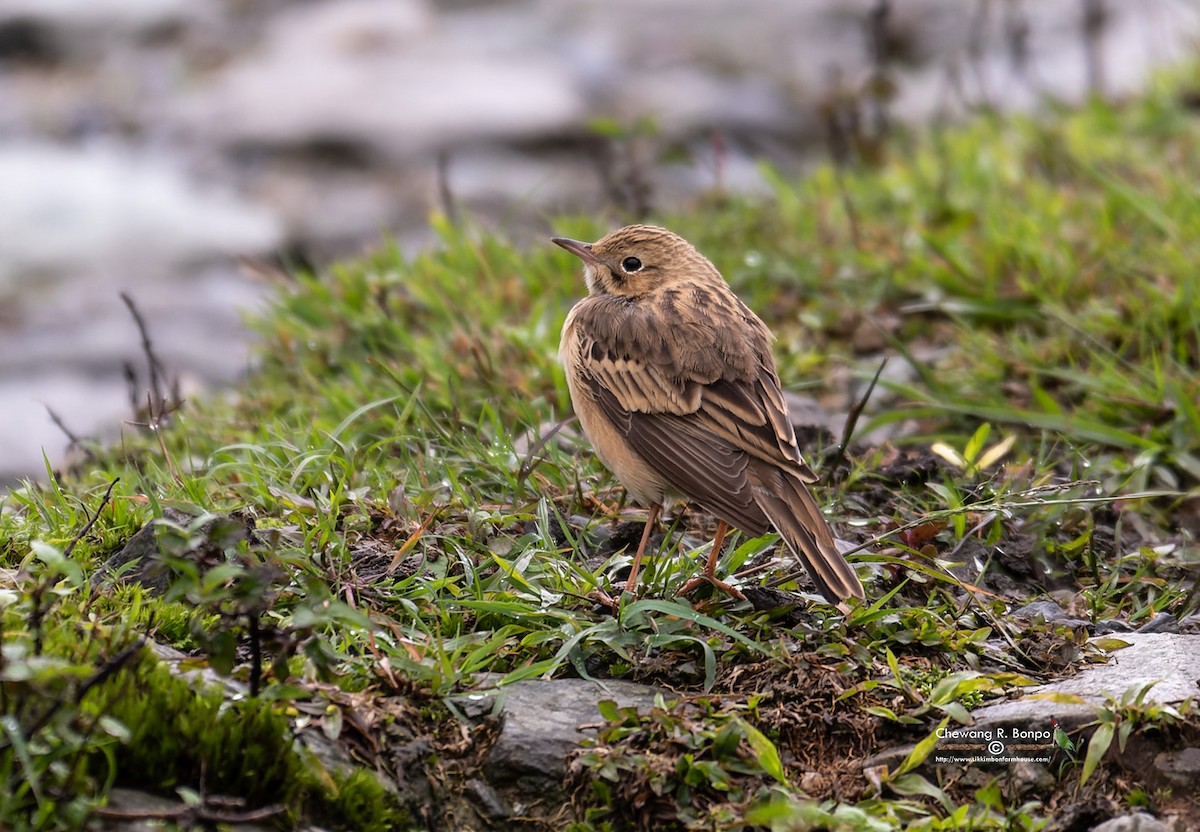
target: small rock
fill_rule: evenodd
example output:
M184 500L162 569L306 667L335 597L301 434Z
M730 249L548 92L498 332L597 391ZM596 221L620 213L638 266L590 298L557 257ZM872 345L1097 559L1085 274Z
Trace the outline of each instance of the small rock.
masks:
M471 778L465 785L465 791L484 816L494 820L503 819L509 817L511 813L504 802L491 786L479 778Z
M1043 795L1051 792L1057 781L1055 777L1044 764L1025 760L1012 763L1009 769L1009 775L1019 794L1024 795L1036 794Z
M122 260L171 265L229 256L259 254L273 250L283 241L283 228L271 212L237 198L231 191L218 189L190 179L179 166L144 153L107 147L67 148L43 143L0 143L0 229L0 290L33 274L66 272L90 266L92 262Z
M981 726L1045 724L1052 713L1067 729L1094 720L1095 706L1104 704L1106 695L1119 699L1131 687L1158 680L1147 695L1146 701L1176 704L1190 697L1200 697L1200 637L1171 634L1131 633L1119 637L1130 646L1115 652L1106 664L1089 667L1070 678L1027 689L1025 698L989 705L974 711L973 715ZM1049 695L1076 696L1084 701L1079 704L1058 701L1051 706L1044 697ZM1042 698L1030 698L1035 694Z
M1011 612L1011 618L1030 620L1041 618L1046 622L1061 627L1069 627L1076 630L1083 629L1092 632L1094 627L1091 621L1073 616L1068 613L1054 599L1045 599L1032 602Z
M1138 812L1132 814L1115 817L1092 828L1092 832L1171 832L1167 826L1149 814Z
M162 559L163 552L159 535L163 520L175 525L187 527L198 519L178 510L165 507L162 520L153 519L130 538L123 548L106 560L92 577L92 586L99 586L116 578L121 581L139 583L156 593L164 592L171 581L172 571ZM195 545L185 551L171 553L196 559L206 558L223 562L223 553L226 548L250 537L254 530L244 521L225 516L212 516L195 530Z
M484 772L489 783L498 786L518 784L545 797L561 789L567 754L590 734L579 726L602 722L597 705L600 700L612 699L622 707L650 708L657 694L669 693L658 688L617 680L607 680L602 684L581 679L557 679L519 682L504 688L498 693L504 721L500 735L484 762Z
M202 16L210 16L217 10L215 0L1 0L0 5L0 33L11 27L29 26L39 32L39 39L53 44L62 55L94 59L99 56L100 44L119 38L127 38L196 20Z
M1154 758L1154 769L1175 785L1195 789L1200 788L1200 748L1188 747L1177 751L1162 752Z
M536 138L577 129L587 116L583 100L574 86L569 64L550 53L524 47L523 38L477 37L470 42L442 26L423 3L388 0L346 0L315 5L293 4L272 21L263 48L224 68L178 107L176 115L189 128L225 143L295 148L334 140L400 157L442 148L470 140Z
M1179 633L1179 622L1171 613L1161 612L1154 616L1151 620L1141 626L1137 630L1138 633Z

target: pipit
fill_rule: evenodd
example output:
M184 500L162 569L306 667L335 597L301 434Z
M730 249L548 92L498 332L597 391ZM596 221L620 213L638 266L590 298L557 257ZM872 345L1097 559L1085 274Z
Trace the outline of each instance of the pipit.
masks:
M575 411L596 452L634 499L649 508L649 516L625 588L633 593L651 533L665 498L681 496L697 503L720 520L702 576L683 587L686 594L705 581L740 598L740 591L715 577L716 562L729 525L758 537L774 526L811 575L822 595L833 604L865 596L859 578L838 550L828 524L806 485L818 480L800 452L776 371L769 328L735 295L715 266L684 239L665 229L641 224L618 229L592 244L555 236L552 241L583 260L589 295L572 308L563 327L560 351Z

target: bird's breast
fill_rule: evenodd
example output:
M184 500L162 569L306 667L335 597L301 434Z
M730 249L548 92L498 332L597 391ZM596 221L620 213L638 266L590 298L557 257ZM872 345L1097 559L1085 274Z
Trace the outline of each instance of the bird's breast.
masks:
M599 458L613 473L634 499L644 505L662 503L668 491L667 483L633 451L625 437L604 413L595 399L590 380L584 371L583 341L576 327L573 309L564 326L560 348L560 359L563 365L573 406L583 431Z

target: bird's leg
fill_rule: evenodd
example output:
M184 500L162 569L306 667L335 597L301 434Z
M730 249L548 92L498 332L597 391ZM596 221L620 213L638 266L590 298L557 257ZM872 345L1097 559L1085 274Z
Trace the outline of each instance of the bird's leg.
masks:
M687 595L703 583L708 583L734 597L740 600L745 600L745 596L738 589L716 577L715 571L720 552L728 527L727 523L721 519L718 525L710 552L702 575L692 579L682 588L680 594Z
M636 590L638 576L642 560L648 545L656 521L661 510L661 503L650 504L648 518L638 548L631 566L625 589L626 592L632 593Z

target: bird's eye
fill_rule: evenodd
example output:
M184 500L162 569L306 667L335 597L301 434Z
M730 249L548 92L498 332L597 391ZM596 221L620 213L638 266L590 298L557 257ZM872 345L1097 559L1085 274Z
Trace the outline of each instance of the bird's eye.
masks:
M622 270L628 273L633 273L641 270L643 266L642 262L639 258L631 256L623 259L621 263Z

